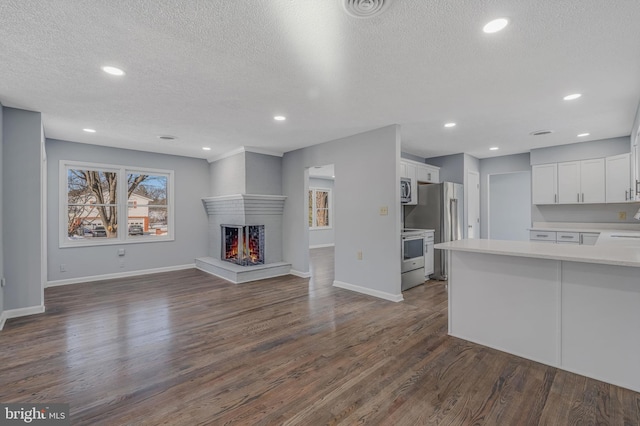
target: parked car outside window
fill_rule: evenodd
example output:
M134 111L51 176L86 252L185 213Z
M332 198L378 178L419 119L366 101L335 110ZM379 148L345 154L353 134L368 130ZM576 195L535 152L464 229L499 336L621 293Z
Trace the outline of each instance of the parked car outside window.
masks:
M93 231L93 236L96 237L105 237L108 235L104 226L97 226Z
M144 231L141 225L131 225L130 227L129 225L128 231L129 235L144 235Z

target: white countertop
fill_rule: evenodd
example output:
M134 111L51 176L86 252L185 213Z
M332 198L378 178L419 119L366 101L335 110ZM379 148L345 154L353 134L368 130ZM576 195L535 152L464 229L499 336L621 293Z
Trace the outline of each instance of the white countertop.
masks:
M493 240L479 239L469 239L437 244L433 248L445 250L460 251L533 258L615 265L621 266L640 267L640 237L640 232L626 231L608 231L601 232L596 245L560 244L550 244L542 242Z

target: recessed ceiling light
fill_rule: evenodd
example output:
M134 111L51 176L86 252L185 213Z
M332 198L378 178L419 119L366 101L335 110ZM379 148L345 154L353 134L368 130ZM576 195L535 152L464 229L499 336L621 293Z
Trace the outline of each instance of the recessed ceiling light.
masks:
M483 31L486 33L494 33L500 31L505 28L508 24L509 23L508 19L504 18L499 18L494 20L493 20L488 23L483 27Z
M590 135L590 133L580 133L582 134L578 134L577 137L585 137Z
M499 147L490 147L489 150L494 151L499 150Z
M88 128L84 128L83 131L89 133L96 133L96 130L94 129Z
M566 100L574 100L580 98L582 95L578 93L574 93L576 94L571 94L564 97L563 99Z
M444 127L449 128L457 126L455 122L448 122L450 123L446 123L445 122Z
M286 117L284 116L277 115L279 116L274 116L274 120L278 121L282 121L286 120Z
M105 72L111 75L118 76L122 76L126 73L121 69L116 67L110 66L103 66L102 69Z
M206 151L210 151L212 149L209 147L202 147L202 149Z
M335 175L332 175L332 178L335 178Z

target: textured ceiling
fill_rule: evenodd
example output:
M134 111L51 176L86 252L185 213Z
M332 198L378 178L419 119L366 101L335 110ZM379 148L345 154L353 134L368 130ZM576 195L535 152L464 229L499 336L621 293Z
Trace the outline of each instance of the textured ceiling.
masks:
M360 20L344 13L340 0L186 1L132 0L3 0L0 4L0 102L7 106L43 112L46 137L205 158L222 154L243 146L283 152L395 123L402 125L402 150L425 157L461 152L481 157L521 152L536 147L577 142L576 134L589 131L588 140L629 135L640 96L640 0L513 0L491 1L435 0L393 0L381 16ZM505 15L511 24L501 33L485 34L480 30L487 21ZM127 72L119 79L101 72L103 65L117 65ZM574 92L584 93L581 99L567 103L561 97ZM549 136L533 137L529 133L543 128L556 131ZM157 139L162 134L176 135L175 142ZM442 128L447 120L459 123L455 128ZM85 126L97 129L95 135L82 132ZM286 115L287 121L275 122L273 115ZM487 151L493 145L501 146L499 152Z

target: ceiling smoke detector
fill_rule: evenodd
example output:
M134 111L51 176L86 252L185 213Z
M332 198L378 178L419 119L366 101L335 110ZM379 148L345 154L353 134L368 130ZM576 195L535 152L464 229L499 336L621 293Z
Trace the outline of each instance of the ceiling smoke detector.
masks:
M547 135L553 133L553 130L539 130L537 131L531 132L530 135L536 136Z
M353 17L360 18L370 18L383 12L386 8L390 0L344 0L343 6L346 12Z

